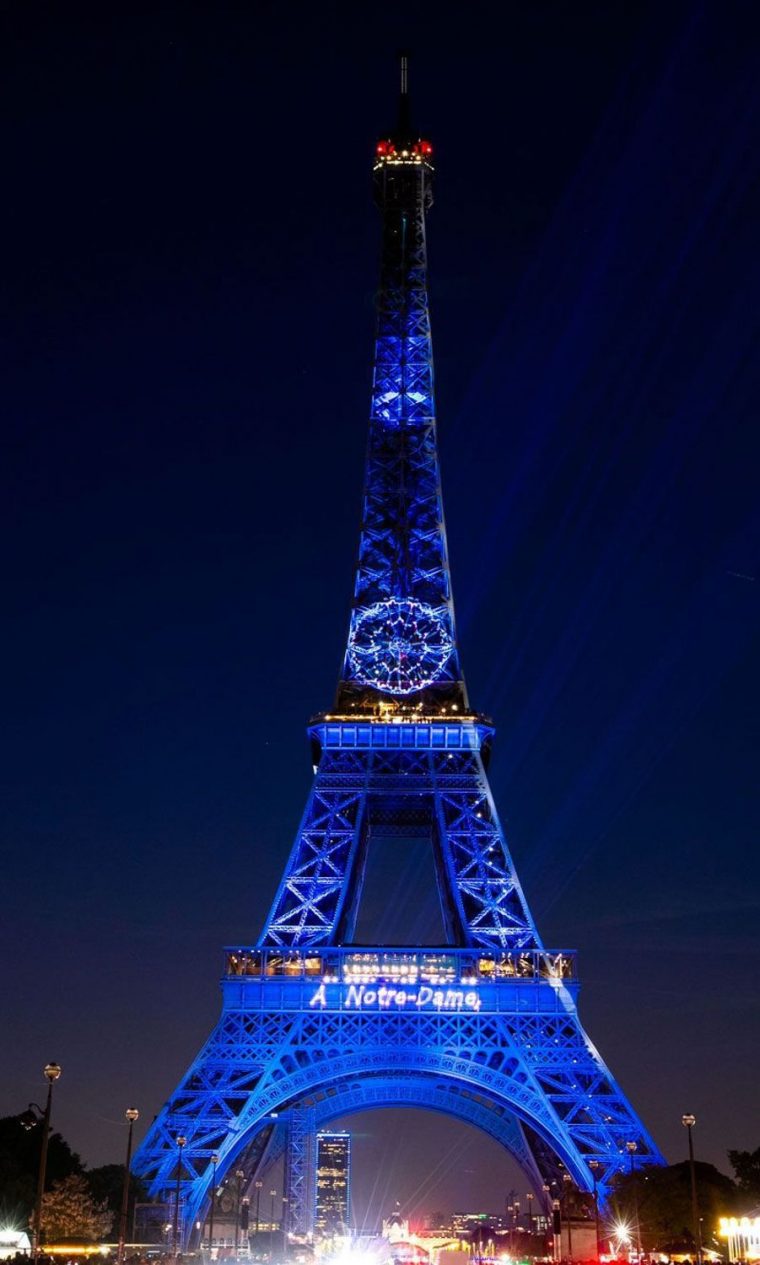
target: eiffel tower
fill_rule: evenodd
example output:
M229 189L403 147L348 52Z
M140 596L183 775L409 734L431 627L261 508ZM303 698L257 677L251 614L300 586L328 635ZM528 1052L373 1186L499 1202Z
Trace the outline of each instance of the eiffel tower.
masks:
M247 1186L274 1159L285 1156L288 1230L308 1235L313 1215L309 1170L313 1135L337 1117L364 1109L408 1105L446 1113L481 1129L509 1150L538 1192L567 1173L579 1189L606 1197L614 1174L630 1166L665 1162L580 1024L575 955L543 946L512 863L486 776L494 725L469 705L457 645L439 475L427 282L426 218L432 201L432 146L411 125L404 58L398 126L377 143L373 166L374 194L382 219L382 258L361 532L347 645L334 707L308 724L315 765L314 782L280 886L257 945L233 947L226 955L221 1019L147 1134L133 1164L155 1200L181 1204L180 1242L191 1246L209 1206L211 1185L242 1166ZM379 839L425 837L432 849L445 943L438 947L359 946L354 939L372 835Z

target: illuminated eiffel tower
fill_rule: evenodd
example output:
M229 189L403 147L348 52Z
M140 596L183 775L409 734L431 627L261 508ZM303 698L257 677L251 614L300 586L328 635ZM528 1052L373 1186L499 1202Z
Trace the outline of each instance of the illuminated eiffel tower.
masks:
M432 146L410 127L404 60L399 126L375 146L374 189L383 224L381 279L360 544L348 641L334 707L308 725L315 758L315 778L285 872L258 943L227 952L221 1018L195 1061L154 1122L135 1159L134 1170L148 1183L152 1197L170 1204L179 1190L183 1244L208 1211L211 1181L243 1166L246 1185L278 1154L286 1156L288 1227L296 1235L310 1232L313 1205L309 1192L310 1138L333 1119L361 1109L405 1105L445 1112L480 1128L512 1152L538 1191L565 1171L581 1189L606 1195L612 1175L632 1163L661 1163L663 1158L580 1025L574 953L544 948L515 874L485 771L494 726L469 706L457 646L438 464L427 287L426 219L432 200ZM354 937L372 833L377 837L427 837L432 849L446 943L437 948L358 947Z

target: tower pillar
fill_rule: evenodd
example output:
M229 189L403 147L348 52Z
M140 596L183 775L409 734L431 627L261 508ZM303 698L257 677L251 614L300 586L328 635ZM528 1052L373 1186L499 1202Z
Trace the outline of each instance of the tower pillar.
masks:
M289 1114L285 1167L284 1194L288 1202L284 1205L283 1228L285 1234L300 1238L313 1239L313 1203L312 1176L314 1157L315 1122L313 1109L295 1106Z

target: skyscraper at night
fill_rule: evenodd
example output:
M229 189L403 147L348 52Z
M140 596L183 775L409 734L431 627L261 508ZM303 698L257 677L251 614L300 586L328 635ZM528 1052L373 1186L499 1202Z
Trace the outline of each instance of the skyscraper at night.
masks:
M348 1224L349 1216L350 1188L351 1139L348 1132L321 1132L317 1134L316 1159L314 1228L318 1234L329 1234L341 1231Z

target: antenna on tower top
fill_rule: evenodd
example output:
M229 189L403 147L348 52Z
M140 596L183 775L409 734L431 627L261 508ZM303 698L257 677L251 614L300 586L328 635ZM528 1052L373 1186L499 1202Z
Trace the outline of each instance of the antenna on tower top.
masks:
M409 58L407 52L400 52L400 92L398 128L399 136L404 139L410 139L411 135L410 113L408 89L408 64Z

